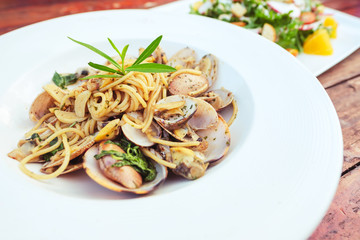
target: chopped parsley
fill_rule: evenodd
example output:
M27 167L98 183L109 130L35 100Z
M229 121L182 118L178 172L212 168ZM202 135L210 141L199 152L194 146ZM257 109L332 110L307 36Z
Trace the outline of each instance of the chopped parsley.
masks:
M63 150L64 148L63 143L61 143L59 147L50 152L47 153L43 155L41 155L42 159L44 159L46 161L50 161L52 156L53 156L59 151ZM55 138L48 144L51 146L52 146L57 143L58 139L59 138Z
M32 140L39 139L37 140L42 141L38 133L33 133L30 138L26 139L28 140Z

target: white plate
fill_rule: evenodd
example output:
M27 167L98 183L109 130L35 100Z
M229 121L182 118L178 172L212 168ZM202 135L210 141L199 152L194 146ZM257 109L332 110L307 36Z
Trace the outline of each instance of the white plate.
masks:
M344 59L360 47L360 19L358 18L330 8L325 8L325 14L332 14L338 23L337 38L331 40L334 49L334 53L330 56L320 56L316 55L300 54L297 58L300 62L306 66L315 76L319 76L319 75L327 70ZM189 13L191 4L197 0L181 0L183 1L178 1L153 8L153 11L158 11L174 13Z
M0 128L1 136L0 187L1 191L0 208L0 239L108 239L112 238L133 239L190 239L228 239L303 239L310 235L325 213L331 201L338 183L342 161L342 136L336 113L328 96L313 74L279 47L256 35L232 25L215 20L192 15L187 15L181 18L175 14L162 14L144 10L113 10L74 15L55 19L28 26L0 37L0 65L2 69L0 95ZM230 129L232 137L230 150L222 163L208 170L204 177L195 181L182 181L173 178L152 194L136 198L129 195L114 193L97 185L81 172L48 181L36 181L21 173L16 162L5 155L16 146L17 142L32 125L26 114L32 101L41 90L41 86L49 82L54 72L72 72L89 61L102 62L101 58L87 49L70 41L67 36L92 44L108 52L112 50L105 38L109 37L120 47L130 42L130 51L136 53L138 47L147 44L159 35L163 35L162 46L170 55L180 48L187 46L193 47L200 55L211 52L220 58L219 80L216 87L224 86L234 92L239 106L238 117Z

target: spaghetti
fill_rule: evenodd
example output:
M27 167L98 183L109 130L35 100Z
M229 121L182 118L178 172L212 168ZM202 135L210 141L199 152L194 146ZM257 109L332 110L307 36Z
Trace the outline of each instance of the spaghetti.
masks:
M181 101L166 103L157 103L169 97L169 83L183 74L199 76L203 74L199 69L187 69L177 66L178 70L171 74L162 72L151 73L147 72L130 71L121 76L109 72L97 71L98 75L81 80L79 85L71 89L62 89L54 84L49 84L43 87L51 102L51 106L46 106L45 114L41 115L31 109L31 115L37 119L35 126L25 134L26 139L19 142L19 147L7 155L20 161L20 169L29 176L36 179L48 179L56 177L66 172L71 172L73 160L80 156L96 142L115 138L119 135L121 127L127 124L139 131L154 144L176 149L186 148L191 149L201 149L199 145L206 147L205 138L200 138L193 129L187 130L180 124L175 135L170 130L171 136L155 136L151 125L156 123L153 118L160 113L165 113L171 118L175 115L181 117L186 115L185 101ZM177 169L179 165L166 159L162 159L160 154L154 154L154 149L140 146L143 154L158 163L171 169ZM47 174L36 174L25 167L29 162L40 162L44 163L41 171ZM236 117L237 107L234 99L232 103L234 111L232 116L228 122L230 126ZM134 63L134 59L124 59L125 69ZM196 93L200 94L208 89L208 84L199 88ZM149 57L143 62L150 63L155 61L155 57ZM35 99L33 106L41 105L40 99ZM132 112L139 112L141 117L133 117ZM114 67L113 63L108 63L106 67ZM191 156L197 156L203 153L197 153ZM202 164L205 170L208 164ZM192 136L184 138L187 134ZM187 123L185 128L190 128ZM121 59L117 63L122 64ZM177 137L182 135L184 139ZM200 161L201 157L195 160Z

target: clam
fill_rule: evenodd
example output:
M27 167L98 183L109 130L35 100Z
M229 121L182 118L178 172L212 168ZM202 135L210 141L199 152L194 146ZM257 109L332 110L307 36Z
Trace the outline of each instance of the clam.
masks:
M127 123L121 127L123 133L126 137L129 140L135 144L139 146L145 147L149 147L155 144L153 143L155 142L150 141L147 136L146 133L142 132L142 130L134 127ZM150 127L151 134L155 137L160 137L162 132L160 127L154 122L153 121ZM137 112L129 112L131 113L126 113L130 116L141 121L143 120L141 113Z
M141 186L143 181L140 173L135 170L132 166L125 165L120 167L114 166L118 161L112 156L110 155L106 155L97 160L100 168L104 175L108 178L114 181L119 183L126 188L133 189L137 188ZM126 153L121 147L115 144L103 141L99 145L99 152L106 151L112 151L110 150L116 151L122 154Z
M205 158L203 154L197 151L194 151L188 148L182 147L171 147L158 144L158 150L159 150L158 154L160 158L165 160L176 165L176 167L172 169L174 173L187 179L194 180L203 176L204 175L208 165L208 163L204 163Z
M17 148L9 153L8 152L8 157L12 158L16 160L20 161L32 153L31 151L36 145L35 140L31 139L28 139L24 140L20 140L18 144L18 148ZM31 162L39 161L39 158L34 158Z
M164 128L164 131L168 133L170 135L176 139L185 142L183 141L188 141L197 140L197 138L193 139L192 138L192 137L188 135L191 134L191 133L187 124L186 124L176 129L172 130L174 131L167 130L169 129Z
M196 57L196 52L192 49L188 47L187 47L180 50L169 59L168 64L169 65L173 67L177 67L181 66L183 68L194 68L195 66L197 55Z
M153 53L154 54L152 54L155 59L155 62L161 64L167 64L168 62L167 57L165 53L161 47L159 46L158 46Z
M164 159L166 161L171 162L171 156L170 147L166 145L164 145L158 144L157 146L158 150L157 148L158 151L157 151L161 158L162 159Z
M72 160L78 157L86 151L95 144L95 141L93 136L87 136L78 142L76 146L71 150L70 159L71 160ZM60 151L55 154L55 155L51 157L49 162L47 162L43 165L41 169L44 173L47 168L51 168L60 166L63 162L65 158L64 155L63 157Z
M217 80L218 68L218 62L217 58L213 55L212 54L208 54L204 56L203 56L201 60L199 62L197 67L202 73L206 75L209 85L209 87L213 86L216 80Z
M227 152L229 148L230 144L230 132L227 124L225 120L218 114L218 119L217 124L207 129L199 130L196 133L206 141L207 141L208 145L207 149L203 153L207 159L204 161L212 164L219 161Z
M167 168L153 161L152 162L156 170L157 174L154 180L150 182L146 182L141 185L134 188L128 188L124 186L118 182L113 180L106 176L101 168L107 167L109 171L107 172L111 172L110 168L119 168L117 167L112 167L112 161L109 166L104 166L104 164L109 164L104 162L110 159L102 159L96 160L95 155L99 153L99 144L95 145L86 152L83 157L84 161L83 165L87 174L88 174L90 178L100 185L113 191L120 192L131 192L137 194L145 194L151 192L165 180L167 176ZM120 181L127 182L131 179L131 174L120 174ZM128 166L124 166L119 169L125 167L130 167ZM101 167L100 164L102 160L102 165Z
M42 92L42 93L38 95L32 104L30 108L29 115L30 119L34 121L37 121L46 114L49 113L49 108L57 106L55 104L55 103L54 99L51 96L51 95L46 92Z
M177 74L173 77L171 79L168 88L169 92L173 95L177 95L177 94L190 96L195 97L205 92L209 87L208 79L200 72L199 71L197 75L195 72L182 72L184 73Z
M187 179L194 180L199 178L203 176L208 166L208 163L204 163L203 159L199 158L199 154L197 154L193 151L190 149L182 147L172 147L171 149L170 147L171 157L171 162L176 164L176 168L171 170L176 174L179 175Z
M233 93L223 88L220 89L218 89L211 91L207 92L200 97L202 99L206 101L212 105L217 111L222 109L230 105L234 98Z
M187 124L194 130L205 129L209 128L217 124L218 120L218 115L216 111L210 104L203 100L198 98L193 98L192 100L196 102L197 109L195 113L190 119Z
M61 173L62 175L68 173L73 172L78 170L83 169L83 164L82 159L83 158L79 157L75 159L77 160L72 160L68 165L65 170ZM41 168L40 170L41 172L46 174L50 174L54 172L58 169L59 166L55 166L53 167L45 168Z
M156 109L155 112L154 118L161 127L171 130L179 128L187 122L194 114L197 110L196 103L194 99L186 96L178 95L174 95L165 98L157 102L156 106L160 107ZM160 106L164 106L165 104L168 106L167 110L163 110ZM176 106L176 108L172 108L171 105ZM181 108L178 106L182 106Z

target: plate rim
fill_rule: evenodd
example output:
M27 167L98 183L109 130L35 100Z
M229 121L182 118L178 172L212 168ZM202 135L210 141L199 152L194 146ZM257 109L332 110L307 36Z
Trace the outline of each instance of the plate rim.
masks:
M13 32L17 32L21 33L23 31L27 31L32 27L30 26L42 24L44 22L47 22L58 21L64 18L71 18L75 15L77 16L82 15L86 16L94 14L94 12L89 12L87 13L83 13L66 16L55 18L57 19L51 19L43 21L43 22L37 23L20 28L13 31L0 36L0 41L4 38L10 34L13 34ZM135 9L137 10L109 10L99 11L95 12L98 14L102 14L99 12L101 12L105 13L110 11L119 12L117 11L126 12L139 12L137 13L144 12L151 12L148 10L141 10ZM308 71L309 74L310 72L304 67L303 66L303 71ZM339 155L343 156L342 155L343 146L341 145L341 154ZM329 101L332 106L330 98L328 97L327 101ZM334 196L336 189L337 188L335 188L332 195ZM318 81L317 83L320 87L321 85ZM338 127L340 127L340 123L338 121ZM340 137L342 136L341 133L341 127L340 130ZM334 108L333 107L333 112L334 110L336 115L336 112ZM330 205L331 201L331 199L329 203L328 205ZM319 221L318 221L319 223L322 217L321 217ZM341 139L341 143L342 145L342 139ZM216 21L218 20L214 20L212 21Z

